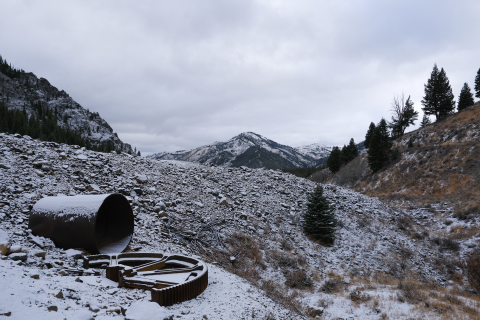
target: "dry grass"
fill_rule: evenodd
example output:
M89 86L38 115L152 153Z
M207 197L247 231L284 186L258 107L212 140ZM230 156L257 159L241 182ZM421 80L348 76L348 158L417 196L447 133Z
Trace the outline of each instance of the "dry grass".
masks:
M480 233L480 229L478 225L468 226L458 225L450 228L450 232L448 236L449 238L454 239L467 239L471 238Z
M267 280L262 283L261 288L269 298L292 311L293 312L299 315L305 315L304 311L301 304L298 299L299 295L297 291L294 290L290 293L277 284L271 280Z
M470 285L477 293L478 294L480 294L480 252L478 249L470 255L466 262L466 269L467 279Z
M258 241L251 237L242 233L234 233L225 239L226 249L213 248L212 254L207 257L207 261L211 262L215 261L227 270L240 276L254 283L261 278L260 277L257 268L265 269L266 266L263 255L261 251L261 246ZM231 257L235 257L236 258L232 261Z

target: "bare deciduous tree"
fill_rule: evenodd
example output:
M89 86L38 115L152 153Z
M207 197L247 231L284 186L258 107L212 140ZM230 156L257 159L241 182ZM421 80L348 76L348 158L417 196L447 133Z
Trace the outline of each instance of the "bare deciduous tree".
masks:
M403 135L407 127L414 124L414 123L418 118L418 112L413 108L414 103L411 101L410 96L405 100L405 96L402 92L402 94L398 96L394 96L391 112L393 113L392 120L388 125L392 130L392 137L396 138Z

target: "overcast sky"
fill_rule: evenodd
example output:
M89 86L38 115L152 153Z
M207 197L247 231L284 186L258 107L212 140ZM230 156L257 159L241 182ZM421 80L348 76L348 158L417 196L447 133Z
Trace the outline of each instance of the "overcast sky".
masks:
M225 141L242 132L251 131L283 144L297 146L318 142L330 145L344 145L353 137L357 142L362 141L370 123L388 117L394 95L404 93L411 96L416 109L420 111L424 87L435 63L447 72L456 100L465 81L473 90L475 74L480 67L480 1L418 1L362 1L358 0L326 1L175 0L169 1L34 1L4 0L1 5L0 34L0 54L17 67L49 80L51 84L65 91L84 107L100 113L124 142L130 143L145 154L194 148L215 141Z

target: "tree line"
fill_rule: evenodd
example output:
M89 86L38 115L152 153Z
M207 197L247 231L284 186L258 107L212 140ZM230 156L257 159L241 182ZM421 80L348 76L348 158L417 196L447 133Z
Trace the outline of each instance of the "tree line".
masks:
M395 96L393 100L391 112L393 113L392 119L388 123L383 117L378 124L371 123L365 137L365 146L368 150L368 161L370 169L375 172L382 168L388 162L396 159L401 155L398 149L392 150L393 140L403 136L407 127L414 124L418 117L418 112L414 110L414 105L409 96L406 100L403 94L400 96ZM422 128L431 123L429 116L434 115L437 121L441 120L454 113L456 104L449 80L444 69L439 70L435 63L429 79L424 86L424 96L421 101L423 108L424 115L420 125ZM474 98L468 83L464 83L459 96L457 110L460 111L470 106L474 105ZM476 97L480 99L480 68L475 79L475 87ZM413 147L413 142L409 141L408 147Z
M33 110L32 114L29 116L24 106L23 110L13 109L8 109L4 103L0 101L0 132L4 132L12 134L17 133L23 135L27 135L35 139L80 146L93 151L108 152L115 150L113 143L110 141L104 144L93 144L86 138L82 138L83 130L76 131L69 128L64 128L58 125L59 116L56 107L53 111L49 108L44 106L39 102L30 102ZM121 152L120 148L117 152Z
M333 147L331 152L327 160L327 166L332 173L335 173L339 171L341 167L347 164L358 156L359 151L352 137L348 145L344 145L342 149L337 146Z
M9 77L13 79L14 78L18 76L19 74L24 73L24 70L15 68L5 60L3 59L1 55L0 56L0 72Z

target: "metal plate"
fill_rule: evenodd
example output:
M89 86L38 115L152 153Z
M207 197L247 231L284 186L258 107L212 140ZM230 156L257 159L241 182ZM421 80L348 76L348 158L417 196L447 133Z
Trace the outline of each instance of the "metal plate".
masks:
M159 253L122 253L120 254L113 254L95 255L87 257L88 261L90 267L98 267L108 265L106 269L106 277L111 280L118 282L120 287L138 288L151 290L151 300L162 306L168 306L195 298L205 290L208 284L208 270L206 264L200 260L180 255L165 256Z

